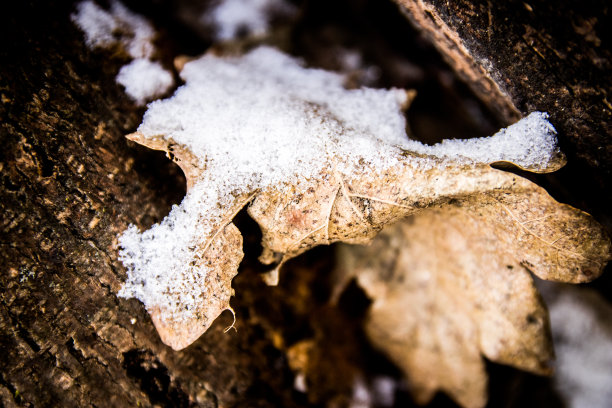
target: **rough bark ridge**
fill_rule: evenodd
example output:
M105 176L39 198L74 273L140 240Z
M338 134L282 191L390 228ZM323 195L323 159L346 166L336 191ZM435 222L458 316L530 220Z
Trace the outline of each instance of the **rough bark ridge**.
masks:
M92 54L84 46L82 34L70 22L71 5L32 2L20 5L20 10L1 10L3 39L0 66L0 127L2 146L0 157L1 264L0 289L0 406L229 406L245 401L257 406L264 388L255 386L259 380L278 390L287 390L288 395L270 393L270 401L261 406L292 405L287 377L266 369L272 365L289 370L256 324L224 335L222 330L232 322L229 313L212 328L209 335L185 352L175 353L162 344L141 303L116 298L116 293L126 275L117 258L116 235L130 223L146 228L169 212L168 196L178 201L184 193L184 179L177 168L159 154L150 153L125 140L124 135L135 129L142 113L135 110L113 78L121 61L111 55Z
M612 68L611 37L603 32L611 23L609 3L599 0L552 2L543 0L495 2L480 0L464 0L452 2L437 0L395 0L406 15L432 42L461 77L469 83L477 95L506 123L513 121L520 115L535 110L547 111L560 134L561 147L571 156L579 158L587 166L588 178L592 177L603 191L607 191L607 202L611 203L612 151L610 141L612 137L612 79L609 74Z

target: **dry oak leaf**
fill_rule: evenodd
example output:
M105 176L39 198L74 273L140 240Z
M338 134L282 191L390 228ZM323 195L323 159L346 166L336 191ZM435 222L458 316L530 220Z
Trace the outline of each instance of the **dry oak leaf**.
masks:
M441 206L452 200L497 191L512 191L532 184L517 176L490 168L489 162L510 162L535 171L551 171L563 165L563 158L556 146L555 132L543 113L536 113L489 138L447 141L432 147L407 139L404 111L410 100L408 92L397 89L345 89L343 75L305 67L296 60L272 48L260 47L241 57L221 57L209 54L182 65L181 76L186 83L170 98L150 103L138 131L127 138L154 149L163 150L184 170L189 188L186 197L162 222L141 233L133 225L120 236L120 256L129 274L119 296L139 298L145 305L163 341L175 349L182 349L196 340L229 305L232 280L242 257L241 236L231 219L245 206L263 231L261 261L278 266L267 278L271 284L277 279L278 269L285 261L317 245L336 242L367 243L386 225L430 206Z
M539 374L550 374L549 362L553 357L548 313L529 272L543 279L575 283L588 281L599 275L610 256L610 243L601 227L588 215L567 205L559 204L538 186L522 180L514 185L455 200L451 205L422 212L386 229L367 247L343 246L339 249L339 266L336 272L337 291L353 276L373 301L366 321L366 331L373 344L388 355L406 374L417 402L424 404L430 401L436 391L442 390L464 407L483 407L487 400L487 376L481 354L493 361Z

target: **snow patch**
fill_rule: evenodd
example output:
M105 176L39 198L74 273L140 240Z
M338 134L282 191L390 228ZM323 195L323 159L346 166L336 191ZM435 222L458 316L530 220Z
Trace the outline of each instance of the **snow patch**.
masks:
M163 68L160 63L152 61L143 58L133 59L131 63L122 67L117 75L116 80L119 84L123 85L127 94L140 105L142 105L152 98L158 97L162 95L175 84L171 73Z
M71 15L72 20L85 34L86 43L91 49L98 48L111 48L117 45L122 45L124 50L133 58L150 58L154 51L153 40L155 36L155 31L151 24L143 17L132 12L118 1L112 1L109 11L103 9L91 0L85 0L77 5L77 12Z
M162 135L189 149L206 170L194 184L180 206L175 206L163 221L142 233L132 226L119 237L121 259L128 271L128 278L118 295L125 297L137 297L149 308L160 306L177 320L193 318L196 302L202 302L202 285L209 273L206 267L191 266L195 248L203 237L210 236L223 221L237 196L282 185L308 183L330 167L349 180L369 172L380 171L404 161L403 151L417 152L424 156L409 159L419 166L445 166L451 163L486 163L503 160L512 161L524 167L545 166L556 151L555 132L543 113L536 113L489 138L464 141L449 141L430 147L407 138L403 108L407 101L406 91L364 88L348 90L343 87L345 77L336 73L302 67L297 60L269 47L260 47L241 57L219 57L207 55L186 64L180 75L186 83L170 98L150 103L138 131L146 138L154 139Z
M143 105L146 101L164 94L175 84L171 73L163 68L158 62L151 61L155 48L153 43L156 33L153 27L147 19L137 14L133 13L118 1L112 1L109 10L105 10L91 0L86 0L76 5L77 12L71 15L71 20L85 33L85 41L90 49L103 48L109 49L119 46L134 60L129 64L121 68L116 80L120 84L124 86L127 94L139 105Z
M214 181L227 191L249 188L263 188L285 182L293 183L317 175L327 157L347 157L346 166L339 164L348 176L353 172L353 162L363 157L375 168L397 164L399 157L398 152L389 154L391 147L407 141L402 106L406 101L406 93L402 90L367 89L347 90L343 87L344 77L338 74L316 69L305 69L294 59L272 48L261 47L242 57L222 58L208 55L185 65L181 75L187 84L178 90L171 99L151 102L138 131L147 137L166 135L192 151Z
M430 147L414 147L415 151L440 157L457 159L472 163L490 163L498 161L512 162L522 167L534 169L544 169L550 161L559 153L556 137L556 130L548 120L548 113L534 112L507 128L499 130L494 136L464 140L454 139L448 139Z
M209 13L205 14L203 18L204 22L212 25L215 29L215 38L218 40L231 40L243 36L263 36L269 31L272 15L277 15L286 17L293 14L298 10L291 4L284 0L221 0Z
M240 188L245 185L262 188L282 182L295 182L297 178L310 178L319 172L322 158L340 156L347 165L338 169L349 175L354 171L353 163L363 159L375 169L396 164L399 158L397 148L453 162L482 163L509 161L524 167L546 166L558 151L554 128L547 120L547 113L536 112L491 137L466 140L447 140L431 147L408 139L405 131L406 125L403 109L407 97L405 91L365 88L348 90L343 87L345 76L324 70L303 68L297 60L269 47L259 47L245 56L224 58L208 55L186 64L181 74L186 83L171 98L151 103L138 130L146 137L165 135L190 149L212 173L224 178L228 188Z

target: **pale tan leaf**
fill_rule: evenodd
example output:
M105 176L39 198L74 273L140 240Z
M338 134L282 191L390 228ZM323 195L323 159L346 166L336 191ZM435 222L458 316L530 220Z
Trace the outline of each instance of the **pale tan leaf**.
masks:
M196 306L191 319L177 318L176 314L170 313L161 306L154 306L150 311L151 318L163 342L174 349L179 350L185 348L200 337L223 311L230 309L230 298L232 294L231 281L237 272L238 266L243 256L242 247L242 236L238 230L233 224L229 224L214 238L207 248L204 242L202 248L196 248L194 252L204 255L200 257L194 257L194 263L213 265L213 273L203 276L200 284L200 289L194 288L201 296ZM172 293L168 293L169 298Z
M481 354L494 361L539 374L550 373L549 362L553 355L547 311L534 285L529 270L546 279L583 283L599 275L610 255L610 242L603 231L590 216L574 208L557 203L541 188L524 180L511 186L456 199L450 205L421 212L385 230L368 246L343 246L340 250L340 265L337 272L338 291L353 277L373 300L366 328L372 342L398 364L410 381L416 400L421 403L427 403L438 390L444 391L464 407L480 407L486 404L487 378Z
M315 246L339 241L356 244L369 242L384 226L428 208L442 208L452 202L497 203L523 245L535 247L522 261L547 278L582 281L588 273L572 270L565 258L593 256L591 275L597 274L597 255L604 250L594 244L589 253L583 241L576 250L576 243L563 228L550 232L547 226L557 221L545 217L557 207L548 201L513 202L516 192L527 198L533 184L513 174L490 168L491 162L515 162L521 167L540 172L553 171L565 162L555 143L554 131L544 113L533 113L525 120L489 138L464 141L450 140L432 147L407 139L404 111L412 95L403 90L344 89L342 75L301 67L297 61L271 48L261 47L242 57L220 57L209 54L183 65L181 74L186 83L172 98L151 103L137 132L128 136L131 140L157 150L162 150L184 170L187 180L187 197L160 223L141 233L133 226L120 236L121 258L128 269L128 278L119 295L139 298L145 303L165 343L177 349L192 343L229 304L232 280L242 256L240 234L231 223L237 212L250 202L248 213L261 226L263 251L261 261L276 266L264 279L270 284L276 284L282 263ZM597 226L586 216L565 227L590 235ZM543 259L552 262L561 257L558 268L539 267ZM547 250L534 250L546 243Z
M265 252L261 259L265 263L271 263L280 259L285 260L296 256L317 245L341 241L349 243L367 243L386 225L430 206L442 206L450 201L469 196L481 196L497 190L511 191L529 188L530 182L510 173L493 169L487 164L471 165L447 163L440 167L423 168L418 161L419 156L408 152L403 152L405 160L394 167L349 178L333 172L333 165L324 170L317 181L272 188L259 193L248 209L249 214L259 223L263 233L262 242ZM338 162L342 159L330 158Z

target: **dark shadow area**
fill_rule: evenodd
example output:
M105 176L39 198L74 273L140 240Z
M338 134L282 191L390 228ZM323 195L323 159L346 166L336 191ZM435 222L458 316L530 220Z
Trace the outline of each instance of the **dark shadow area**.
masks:
M327 1L321 0L311 0L304 3L302 16L293 33L293 53L305 59L310 65L332 70L343 70L357 61L367 69L361 80L368 86L389 88L393 87L417 90L417 96L407 114L412 137L425 143L434 144L444 139L487 136L499 129L500 125L488 110L454 74L435 49L423 39L401 14L392 1L360 0L356 1L344 0Z
M487 370L489 374L489 398L488 407L509 408L513 407L536 408L563 408L564 404L554 388L551 378L532 374L515 369L511 367L493 363L487 360Z
M160 361L152 355L146 352L137 350L132 350L123 353L124 365L128 375L140 383L141 389L149 398L152 403L164 406L179 407L193 407L197 405L190 402L189 396L178 386L172 382L167 370Z

